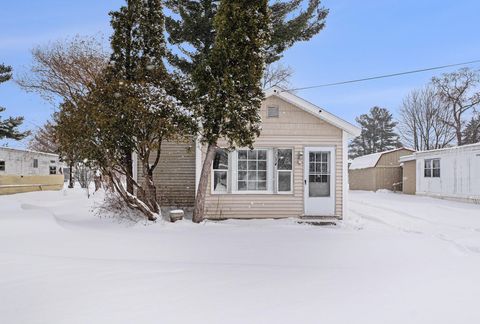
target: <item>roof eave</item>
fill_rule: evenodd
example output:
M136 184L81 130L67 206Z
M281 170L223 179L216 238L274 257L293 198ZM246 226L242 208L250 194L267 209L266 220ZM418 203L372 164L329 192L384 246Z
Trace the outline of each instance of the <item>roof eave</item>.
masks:
M343 130L347 133L352 137L356 137L360 135L361 129L348 122L313 104L279 87L276 86L269 89L265 92L265 97L267 98L272 96L276 96L296 106L318 118Z

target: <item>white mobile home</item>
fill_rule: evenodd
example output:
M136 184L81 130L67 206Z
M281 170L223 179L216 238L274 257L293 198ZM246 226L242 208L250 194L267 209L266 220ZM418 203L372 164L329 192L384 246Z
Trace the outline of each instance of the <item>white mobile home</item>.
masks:
M403 157L399 160L404 163L409 163L409 161L415 161L416 177L410 177L411 179L416 178L416 194L432 196L441 198L454 199L469 201L480 203L480 143L470 145L427 151L417 152L410 156ZM404 181L408 181L409 177L404 177Z
M0 194L8 194L40 190L59 190L63 185L63 171L62 169L63 163L60 162L58 155L54 154L0 147Z

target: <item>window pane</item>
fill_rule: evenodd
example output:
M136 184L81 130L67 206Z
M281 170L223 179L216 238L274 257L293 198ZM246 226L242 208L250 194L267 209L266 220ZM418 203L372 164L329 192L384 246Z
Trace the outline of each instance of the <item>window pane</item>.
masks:
M0 161L0 171L5 171L5 161Z
M292 150L290 149L279 149L278 152L278 167L277 165L278 170L291 170L292 168Z
M287 192L291 191L291 172L279 172L278 175L278 191L281 192Z
M258 170L267 170L267 162L265 161L259 161L258 164Z
M238 170L243 170L241 171L245 170L246 172L247 168L247 163L249 162L245 161L239 161L238 164Z
M238 189L239 191L243 191L247 190L247 182L245 181L238 181Z
M431 169L432 165L432 160L425 160L425 169Z
M248 169L249 171L256 170L257 170L257 162L255 161L249 161L248 164Z
M267 185L266 181L261 181L257 182L258 185L257 190L267 190Z
M432 171L431 169L427 169L426 167L424 175L426 177L431 177Z
M433 169L433 177L440 177L440 169Z
M49 170L50 168L50 175L55 175L56 173L56 167L54 166L50 166Z
M248 181L248 187L247 185L248 190L256 190L257 188L256 184L258 183L254 181Z
M238 153L238 159L241 160L246 160L247 158L247 152L249 151L243 150L239 150Z
M439 169L440 167L440 160L438 159L434 159L433 162L433 168L435 169Z
M245 171L239 171L238 174L238 179L239 181L243 181L247 180L247 172Z
M251 160L256 160L257 158L257 151L255 150L252 150L248 151L248 159Z
M258 180L265 181L267 180L267 172L265 171L259 171L258 174Z
M311 162L315 162L315 153L311 152L309 154L309 161Z
M311 163L309 163L309 171L314 173L315 171L315 163L313 162Z
M223 149L217 149L216 152L213 163L213 169L219 169L228 170L228 154L227 150Z
M257 172L255 171L248 171L248 180L253 180L253 181L257 180Z
M329 153L322 153L322 160L320 161L324 162L328 162L328 159Z
M214 191L217 192L227 192L227 171L214 171Z
M265 150L260 150L256 151L258 152L258 160L265 160L266 162L267 158L267 151Z

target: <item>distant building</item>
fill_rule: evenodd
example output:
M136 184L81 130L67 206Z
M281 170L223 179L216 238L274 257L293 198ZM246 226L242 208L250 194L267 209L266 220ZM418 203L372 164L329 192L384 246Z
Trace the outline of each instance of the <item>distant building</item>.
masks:
M357 190L376 191L381 189L394 190L402 190L402 169L399 161L400 157L413 154L414 150L406 148L399 148L397 149L371 154L359 157L354 159L349 167L349 184L350 190Z
M0 147L0 194L6 194L42 190L58 190L62 188L64 179L63 172L63 163L61 163L58 155L54 154L9 148Z
M435 150L417 152L410 155L401 157L400 160L403 166L403 172L404 192L411 194L424 195L442 198L476 202L480 204L480 143L462 146Z

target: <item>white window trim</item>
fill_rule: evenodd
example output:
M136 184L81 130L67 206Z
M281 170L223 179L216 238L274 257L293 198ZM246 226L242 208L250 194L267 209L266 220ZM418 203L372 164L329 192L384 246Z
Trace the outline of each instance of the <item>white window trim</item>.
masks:
M212 165L210 180L211 195L294 195L295 157L295 149L292 147L255 147L254 150L267 150L267 190L248 190L242 191L238 190L238 150L249 150L249 148L239 148L235 151L229 152L228 156L229 160L229 166L227 172L227 191L214 191L214 170ZM292 152L292 170L277 170L277 167L275 163L275 151L281 149L290 149ZM291 176L290 191L278 191L278 172L290 172Z
M273 185L273 148L255 147L254 150L267 150L267 190L251 190L239 191L237 179L238 179L238 150L250 150L247 148L240 148L232 153L232 166L231 170L232 178L232 186L231 194L249 195L264 194L274 194Z
M423 178L432 179L440 179L442 174L441 167L441 159L439 158L427 158L429 159L424 159L423 164ZM433 161L438 159L440 167L438 168L434 168L433 165ZM435 169L436 170L438 169L440 173L440 176L437 177L433 175ZM430 176L426 176L425 173L426 170L430 170ZM426 164L428 160L429 161L431 165L430 164L430 168L426 168Z
M291 195L295 192L293 187L294 183L294 174L295 152L294 148L290 147L279 147L275 148L276 151L280 150L284 150L288 149L292 151L292 169L290 170L278 170L276 163L274 166L275 170L274 175L275 175L274 179L275 185L275 194L282 195ZM279 191L278 185L279 186L278 176L280 172L290 172L291 176L290 180L290 191Z

